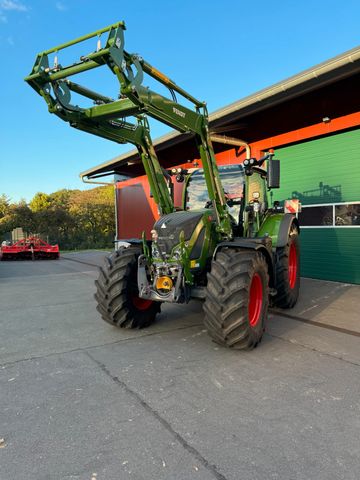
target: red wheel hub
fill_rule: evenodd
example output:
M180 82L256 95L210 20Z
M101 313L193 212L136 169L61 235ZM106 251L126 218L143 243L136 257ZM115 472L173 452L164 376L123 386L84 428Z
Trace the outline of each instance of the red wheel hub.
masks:
M134 306L139 310L146 310L152 306L153 301L145 299L143 299L135 295L132 295L131 299Z
M249 298L248 312L249 318L249 323L252 327L256 326L260 318L261 314L262 307L263 301L263 287L261 278L259 274L255 273L253 276L250 287Z
M296 247L294 243L291 243L289 250L289 254L288 273L288 279L290 288L292 289L295 287L297 276L297 254Z

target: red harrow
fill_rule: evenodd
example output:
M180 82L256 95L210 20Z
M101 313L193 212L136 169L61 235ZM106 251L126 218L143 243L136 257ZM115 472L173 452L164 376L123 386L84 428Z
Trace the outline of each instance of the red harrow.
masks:
M1 247L1 261L7 260L30 259L30 260L41 259L58 259L60 255L58 245L51 245L47 243L41 239L37 237L28 237L17 242L9 246L5 245Z

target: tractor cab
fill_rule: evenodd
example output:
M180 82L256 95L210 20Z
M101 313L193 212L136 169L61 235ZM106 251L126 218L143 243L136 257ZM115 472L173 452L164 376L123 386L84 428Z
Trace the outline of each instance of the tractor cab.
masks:
M257 211L261 214L266 212L268 207L267 195L266 174L265 170L259 169L250 176L246 174L245 167L241 164L233 164L231 165L222 165L218 167L220 179L223 187L234 236L238 237L243 235L243 225L246 217L252 211ZM203 169L196 169L188 174L185 182L183 194L183 208L187 211L194 211L205 208L211 207Z

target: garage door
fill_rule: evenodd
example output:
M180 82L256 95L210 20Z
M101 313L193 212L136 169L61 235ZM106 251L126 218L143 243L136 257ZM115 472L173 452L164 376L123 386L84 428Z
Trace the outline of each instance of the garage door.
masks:
M281 162L281 189L272 191L272 200L283 201L288 198L299 198L303 206L302 212L299 216L301 227L301 240L302 252L301 275L308 277L360 284L360 129L359 129L283 148L276 149L276 156Z

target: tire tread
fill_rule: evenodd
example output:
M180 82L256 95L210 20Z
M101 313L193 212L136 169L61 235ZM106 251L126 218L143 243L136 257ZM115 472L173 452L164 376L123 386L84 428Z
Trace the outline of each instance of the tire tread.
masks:
M239 349L252 349L260 342L264 330L263 325L267 316L268 302L268 284L269 280L266 260L261 253L246 249L226 247L217 253L216 259L212 263L211 270L208 274L208 281L204 305L205 318L204 322L208 332L214 341L228 347ZM265 287L262 310L262 315L260 328L251 328L248 319L248 297L252 275L256 271L261 273Z

